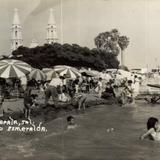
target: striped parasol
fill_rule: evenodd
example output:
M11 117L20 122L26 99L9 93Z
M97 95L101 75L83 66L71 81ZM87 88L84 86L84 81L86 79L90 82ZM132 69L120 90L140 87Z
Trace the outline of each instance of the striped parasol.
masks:
M58 75L54 69L50 68L43 68L42 70L46 75L47 76L46 80L52 80L50 79L54 78L58 77Z
M32 67L28 64L22 61L10 59L5 59L7 60L1 60L0 63L0 77L3 78L19 78L24 76L29 73L32 69Z
M73 67L62 65L57 65L59 66L55 66L54 69L55 71L59 73L59 75L64 76L68 77L66 78L70 78L74 79L81 76L81 75L77 69Z
M41 70L45 73L47 73L53 70L53 68L44 68Z
M46 75L43 73L44 72L39 69L34 69L30 72L29 77L31 79L35 79L36 81L41 80L43 81L46 80Z

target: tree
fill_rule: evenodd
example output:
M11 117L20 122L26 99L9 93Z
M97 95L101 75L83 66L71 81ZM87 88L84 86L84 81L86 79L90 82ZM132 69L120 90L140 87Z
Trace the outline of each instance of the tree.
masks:
M86 47L82 47L76 44L68 44L66 43L62 45L57 43L55 43L51 45L50 44L46 44L43 46L38 46L34 48L20 47L16 50L12 52L13 56L12 58L21 60L26 62L32 66L33 67L42 69L40 68L52 67L56 65L67 65L79 68L82 67L90 68L95 69L100 71L105 69L108 68L118 68L119 63L115 55L114 54L106 53L106 51L104 51L96 49L90 49Z
M120 34L117 29L113 29L109 32L103 32L98 35L95 39L95 43L96 47L100 50L104 50L108 53L110 53L116 56L118 56L119 53L121 53L121 61L123 66L123 52L127 47L129 44L129 38L125 36L120 36Z

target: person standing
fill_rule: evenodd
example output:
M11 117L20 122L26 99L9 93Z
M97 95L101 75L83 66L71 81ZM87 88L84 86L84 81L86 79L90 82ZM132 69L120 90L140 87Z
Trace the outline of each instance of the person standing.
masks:
M51 96L55 105L56 105L56 104L58 100L58 94L57 87L55 86L47 86L47 88L45 90L45 107L47 105L50 98Z
M4 96L2 92L2 90L0 90L0 117L3 117L4 110L3 109Z
M33 106L34 108L36 104L37 106L37 100L35 99L39 96L37 95L35 95L31 94L33 95L28 95L28 96L24 98L24 112L25 118L30 118L31 110Z
M134 93L133 94L135 98L139 93L140 81L138 77L136 76L138 75L135 75L134 80L134 84L133 85L134 89Z
M126 87L125 88L125 93L127 100L128 105L129 103L133 103L134 101L133 92L134 94L134 89L132 85L133 81L132 83L132 80L128 80L128 83Z
M27 88L25 91L24 95L24 99L23 104L24 102L24 107L23 111L24 111L25 118L28 118L30 114L29 111L30 113L30 104L32 103L30 97L31 93L31 89L32 88L28 87Z
M98 86L98 97L101 98L103 89L102 78L99 78L98 84L97 88Z

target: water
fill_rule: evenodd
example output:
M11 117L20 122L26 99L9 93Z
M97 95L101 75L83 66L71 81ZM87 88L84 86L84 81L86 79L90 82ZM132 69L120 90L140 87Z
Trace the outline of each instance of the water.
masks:
M2 133L0 136L0 159L5 160L21 160L23 157L23 160L73 160L152 160L159 160L160 154L160 142L156 142L147 140L139 140L140 135L146 131L146 122L149 117L154 116L160 119L160 106L158 105L150 106L152 105L145 102L137 102L137 107L127 108L123 108L116 106L111 106L103 105L94 107L87 109L86 113L82 114L74 114L78 127L74 130L66 131L66 117L60 118L45 124L49 132L45 133L30 134L16 133L12 134L6 133ZM112 132L108 131L111 128L115 129Z

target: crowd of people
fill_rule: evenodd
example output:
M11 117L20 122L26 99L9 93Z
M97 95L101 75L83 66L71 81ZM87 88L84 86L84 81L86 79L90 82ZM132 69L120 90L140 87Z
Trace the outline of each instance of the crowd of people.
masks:
M129 79L125 78L120 80L115 79L111 79L110 81L106 83L105 92L103 92L103 97L114 97L119 105L121 106L125 106L125 105L134 103L134 99L136 98L139 93L140 81L137 80L137 75L136 77L135 75L134 80Z
M99 98L106 98L106 99L111 97L115 98L117 103L121 106L125 106L126 104L130 104L134 102L134 98L138 93L139 81L137 81L137 77L135 76L133 81L126 78L122 79L118 79L114 78L107 81L105 81L100 77L101 78L90 77L88 76L78 77L75 79L70 79L66 77L66 75L62 76L59 76L59 77L55 79L57 81L58 79L58 84L54 85L54 84L55 83L51 84L51 81L37 81L34 79L29 80L26 86L22 85L21 86L21 81L18 79L13 79L9 80L1 79L0 92L0 116L3 116L3 109L2 105L5 98L8 98L8 96L11 92L11 88L17 96L22 96L24 99L24 114L26 118L30 117L30 111L36 103L36 98L40 95L36 94L33 94L32 91L35 90L42 91L44 96L44 103L45 107L49 102L51 96L52 98L52 102L56 105L60 102L67 102L65 103L71 102L71 103L76 101L77 107L77 108L80 112L81 109L85 110L86 106L86 103L88 95L93 93ZM53 78L52 81L54 81L55 80Z

